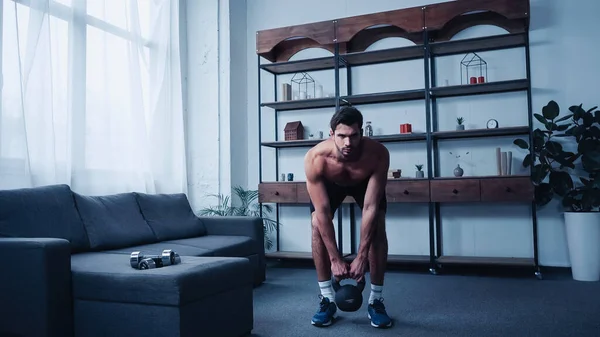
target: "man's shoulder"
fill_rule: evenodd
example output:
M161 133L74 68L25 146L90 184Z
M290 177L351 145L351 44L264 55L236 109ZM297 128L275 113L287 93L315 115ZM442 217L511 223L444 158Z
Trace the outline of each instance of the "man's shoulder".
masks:
M375 155L380 156L385 156L389 154L389 151L386 146L382 144L382 143L372 139L368 138L367 144L368 152Z
M306 170L310 170L309 169L315 173L321 172L323 167L326 163L327 151L326 145L323 143L327 142L325 141L316 145L307 151L304 161L306 166Z
M308 150L305 156L306 159L315 160L313 159L323 158L327 156L329 149L327 145L328 140L319 143L314 146Z

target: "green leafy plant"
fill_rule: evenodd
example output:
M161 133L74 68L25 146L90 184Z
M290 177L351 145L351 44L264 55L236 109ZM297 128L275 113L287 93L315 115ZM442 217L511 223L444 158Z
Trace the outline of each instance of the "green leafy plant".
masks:
M570 113L559 118L560 112L559 104L552 100L542 108L542 114L535 113L534 117L545 127L535 129L532 136L533 148L523 139L516 139L512 142L521 148L532 152L524 157L523 167L531 167L531 178L535 188L535 197L536 203L539 207L544 206L557 196L561 199L561 204L566 210L575 212L590 211L597 211L600 204L600 180L597 179L600 173L600 112L594 107L586 111L581 105L569 107ZM564 145L559 142L560 138L573 138L577 153L563 149ZM582 170L575 170L578 166Z
M241 203L238 207L232 205L230 196L219 194L211 194L210 196L217 198L219 204L200 209L199 214L203 216L244 216L261 217L261 206L258 202L259 191L255 190L247 190L239 186L234 186L233 191ZM277 229L277 224L281 225L280 223L268 217L273 211L273 207L270 205L262 204L262 210L263 228L264 234L265 246L267 249L271 249L273 245L272 241L267 234Z
M419 164L415 165L418 171L422 171L423 165L424 164Z
M464 121L464 118L462 117L458 117L457 120L458 125L462 125Z

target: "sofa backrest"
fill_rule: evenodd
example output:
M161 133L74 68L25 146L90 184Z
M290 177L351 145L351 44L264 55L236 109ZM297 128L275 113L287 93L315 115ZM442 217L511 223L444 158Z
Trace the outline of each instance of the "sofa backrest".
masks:
M0 190L0 237L50 237L67 239L71 244L73 253L111 249L115 249L167 240L179 239L206 235L206 228L200 219L195 215L185 194L162 194L126 193L98 196L86 196L72 191L68 185L63 184L12 190Z
M71 189L68 185L60 184L39 187L7 190L0 190L0 237L25 237L30 238L34 237L59 238L69 240L73 253L85 251L89 249L88 237L83 223L76 208Z
M197 236L202 236L206 234L206 228L199 218L195 215L191 208L189 201L186 195L182 193L174 194L153 194L135 193L142 214L144 218L153 231L158 241L179 239Z
M91 250L97 250L114 249L157 242L157 239L152 229L145 220L140 211L135 194L131 193L124 193L100 196L85 196L78 193L74 193L76 205L88 234Z

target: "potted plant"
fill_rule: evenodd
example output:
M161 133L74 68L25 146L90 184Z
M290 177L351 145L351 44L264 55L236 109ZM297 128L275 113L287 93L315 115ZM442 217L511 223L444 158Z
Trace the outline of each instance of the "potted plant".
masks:
M198 212L202 216L247 216L260 217L261 206L257 201L259 194L257 190L246 190L239 186L234 186L233 191L241 203L238 207L231 204L231 198L222 194L213 194L209 195L218 199L218 204L215 206L210 206L202 209ZM262 207L263 217L262 215L265 246L267 250L272 248L273 244L268 234L276 229L278 224L282 225L267 217L273 210L273 206L263 204Z
M573 278L582 281L600 281L600 179L596 179L600 176L600 112L594 107L586 111L581 105L568 108L571 113L559 118L560 110L556 101L550 101L542 110L542 114L534 114L535 118L544 126L544 130L537 128L533 133L533 157L530 153L523 159L523 166L531 168L531 176L535 189L535 199L537 207L543 207L556 197L560 200L563 210L567 240ZM558 141L565 138L572 140L576 152L564 150L567 145ZM530 150L529 144L520 138L513 141L520 148Z
M419 164L415 165L417 170L416 173L416 178L424 178L424 171L422 171L423 165L424 164Z
M464 122L464 118L462 117L458 117L457 119L457 123L456 130L465 130Z

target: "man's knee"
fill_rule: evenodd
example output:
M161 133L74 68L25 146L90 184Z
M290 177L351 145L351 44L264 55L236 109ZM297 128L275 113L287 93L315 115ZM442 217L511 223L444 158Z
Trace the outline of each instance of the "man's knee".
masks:
M311 226L313 230L317 229L318 227L318 222L315 212L312 212L311 215Z

